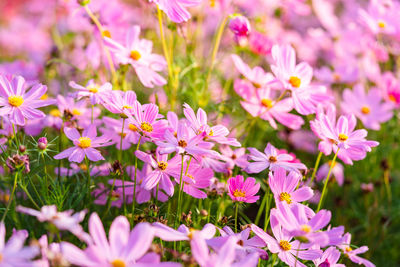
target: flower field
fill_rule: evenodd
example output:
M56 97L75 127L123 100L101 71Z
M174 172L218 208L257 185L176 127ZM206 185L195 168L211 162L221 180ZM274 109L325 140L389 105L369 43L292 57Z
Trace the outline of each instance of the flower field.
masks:
M399 146L400 74L400 2L392 0L91 0L1 0L0 9L0 267L63 267L198 266L205 267L251 266L281 267L400 266L400 150Z

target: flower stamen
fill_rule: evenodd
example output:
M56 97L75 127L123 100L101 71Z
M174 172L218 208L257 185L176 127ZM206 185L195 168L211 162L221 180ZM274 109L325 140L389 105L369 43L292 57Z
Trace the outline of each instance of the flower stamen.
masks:
M288 203L286 204L290 204L292 203L291 196L290 194L286 192L282 192L279 196L279 200L281 201L285 201Z
M78 146L83 149L89 148L91 145L91 139L87 137L80 137L78 140Z
M24 100L22 96L18 96L14 95L13 96L9 96L8 99L9 104L14 107L18 107L22 105L24 102Z
M279 242L279 246L280 246L282 250L286 251L291 250L291 245L288 241L284 240L282 240Z
M289 79L289 82L293 87L298 88L300 87L301 83L301 79L295 76L291 76Z

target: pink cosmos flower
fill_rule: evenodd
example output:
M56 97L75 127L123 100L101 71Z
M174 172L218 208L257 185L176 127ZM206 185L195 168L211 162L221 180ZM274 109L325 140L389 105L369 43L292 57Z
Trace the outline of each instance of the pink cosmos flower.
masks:
M201 190L207 188L211 185L214 174L213 170L210 168L203 168L198 164L192 161L188 167L188 161L185 161L184 164L183 169L188 171L184 173L183 182L183 192L195 198L202 199L207 198L207 194ZM175 166L175 181L178 185L180 182L180 172L181 164Z
M248 164L246 152L246 148L239 148L233 151L231 147L227 145L222 145L224 146L220 146L219 151L220 149L222 159L226 162L226 168L232 171L234 167L237 166L241 168L245 168Z
M16 210L19 212L34 216L41 222L48 222L56 226L60 230L68 230L82 240L86 242L91 239L84 231L82 227L79 223L83 221L87 211L86 210L73 214L73 210L69 210L61 212L57 212L57 208L54 204L50 206L43 206L40 211L20 206L17 206Z
M316 112L317 106L318 103L325 102L332 99L328 96L326 88L322 86L310 85L313 74L311 66L304 62L296 65L296 54L294 49L289 45L280 46L275 44L272 48L272 55L275 65L270 66L273 72L284 88L291 91L294 107L296 111L303 115L311 114Z
M336 180L339 185L342 186L344 182L344 169L343 165L337 162L335 162L333 168L332 166L331 176L333 176ZM316 176L317 181L321 181L325 179L327 176L332 163L333 162L329 161L321 166L318 170Z
M305 251L298 240L291 241L293 238L293 236L283 230L278 220L274 214L271 214L270 221L272 230L274 237L271 236L265 232L257 226L253 224L251 226L252 231L265 242L267 246L271 253L278 254L279 259L280 259L287 264L292 267L296 265L300 267L307 267L300 261L296 259L296 255L299 259L308 260L313 260L318 258L322 256L322 251L318 249L306 249Z
M251 30L251 26L249 21L246 17L241 15L237 14L233 15L229 22L228 28L234 33L236 42L240 45L243 46L247 41L247 37L249 34Z
M314 124L315 132L316 130L327 147L326 152L333 149L335 153L339 149L338 157L347 164L352 164L353 160L360 160L366 158L366 153L371 151L371 147L377 146L379 142L366 140L367 132L365 129L354 130L356 125L356 119L354 115L346 116L340 116L337 122L325 115L321 115Z
M379 87L382 88L383 94L384 97L387 102L394 104L395 107L400 107L400 83L396 77L391 72L388 72L384 73L379 81Z
M136 96L135 92L131 91L123 92L124 91L115 90L111 90L113 91L108 91L104 96L103 103L102 103L105 108L111 112L115 114L124 114L125 116L125 112L132 112L134 106L136 102Z
M160 150L158 148L155 154L155 158L151 155L141 151L136 151L135 155L141 160L146 163L150 165L153 169L153 171L147 174L147 176L143 178L143 181L141 185L145 190L150 190L154 188L159 184L160 188L165 191L165 193L171 196L174 194L174 186L172 182L170 177L176 174L175 168L178 164L180 170L180 164L179 166L180 158L176 157L168 161L168 154L160 154Z
M258 117L269 122L271 126L275 129L278 127L275 121L276 120L283 125L295 130L300 129L303 124L304 124L304 120L300 116L293 114L288 113L293 109L293 101L289 98L283 99L277 102L275 101L276 97L270 88L259 88L250 98L246 98L247 94L243 94L244 101L240 102L243 108L247 111L254 117ZM235 82L235 89L237 85Z
M137 101L135 101L132 110L126 111L125 110L126 114L129 118L129 124L131 127L135 126L137 130L141 132L142 135L149 138L153 140L163 140L164 133L168 124L167 120L161 119L163 116L159 112L158 106L154 104L148 104L142 105Z
M335 248L336 247L330 247L326 250L325 250L323 254L320 258L313 261L316 266L323 267L347 267L343 264L336 263L339 261L341 255L340 251Z
M89 220L89 232L92 240L88 243L88 247L83 251L71 243L65 242L60 243L64 255L69 262L75 265L88 267L91 266L142 266L140 263L146 259L146 255L151 245L154 235L154 231L150 224L146 223L140 223L136 225L134 229L130 232L130 225L128 221L124 216L120 216L115 219L111 225L108 240L101 221L97 214L93 213ZM159 262L159 257L155 257L155 262L149 262L154 266L162 266Z
M363 125L368 129L379 130L380 128L380 124L385 122L391 119L393 115L392 109L392 105L389 103L383 103L381 94L378 89L370 89L366 94L364 87L360 84L354 86L353 91L346 89L343 93L343 100L341 103L341 107L345 114L353 114L362 121Z
M227 241L230 237L234 237L236 239L235 252L235 256L236 260L242 260L246 257L253 253L258 253L263 260L268 259L268 255L266 251L260 248L266 246L263 240L257 236L250 237L251 228L244 229L241 233L235 233L230 227L226 226L222 229L218 229L221 235L220 237L215 237L209 240L207 240L207 244L212 247L215 251L219 251Z
M300 170L305 170L308 168L304 164L300 163L290 162L295 158L288 154L283 154L279 153L277 149L268 142L263 154L255 148L248 148L249 152L250 150L249 160L253 160L255 162L250 162L245 171L249 173L258 173L268 168L272 171L274 171L280 168L290 171L300 172Z
M87 86L82 86L78 84L77 84L73 81L71 81L68 85L74 89L79 90L79 92L72 94L79 99L85 97L89 97L92 105L98 104L102 102L103 101L104 93L112 90L112 85L108 82L102 85L96 84L92 78L91 81L90 79L86 85Z
M256 202L259 198L259 196L254 196L256 195L260 188L260 184L256 183L255 179L251 177L248 177L245 181L243 176L239 175L235 177L229 178L227 182L228 186L228 194L234 202L241 202L252 203Z
M191 17L190 13L188 12L186 8L189 7L197 6L197 5L201 4L202 0L150 0L148 1L153 2L158 5L159 8L166 13L170 20L171 20L176 23L181 23L189 20Z
M286 177L286 170L283 168L279 168L269 174L269 185L277 203L279 202L286 201L287 204L298 203L310 199L313 195L313 191L310 187L306 186L301 187L297 190L296 188L299 183L301 179L301 175L296 172L290 172Z
M369 250L367 246L363 246L353 250L351 247L351 235L350 233L346 233L343 238L343 244L338 246L343 252L346 256L348 256L351 261L360 265L362 264L367 267L375 267L375 264L365 259L358 256L356 255L359 254L364 253Z
M218 125L210 127L207 123L207 114L203 109L199 108L197 111L197 117L194 112L194 111L188 104L184 104L184 114L186 118L189 122L194 132L199 135L205 132L204 138L208 140L216 142L221 144L225 144L233 146L240 146L240 143L234 138L228 138L229 131L226 127L222 125Z
M152 88L155 86L153 85L160 86L166 84L166 80L156 72L162 71L166 65L165 59L161 56L156 54L152 54L152 42L144 39L139 39L140 31L141 31L140 26L135 25L129 29L126 36L125 47L111 38L105 37L105 45L109 47L110 51L111 51L119 64L130 64L134 68L139 79L144 86Z
M83 160L86 155L89 160L94 161L104 160L104 158L99 151L94 148L100 147L109 145L109 137L104 135L100 137L97 137L97 131L95 125L91 125L82 132L82 137L76 128L64 128L64 132L67 137L72 140L75 146L67 149L60 153L54 156L55 159L61 159L66 158L70 161L79 163L83 161Z
M377 34L381 33L388 34L396 34L396 25L397 13L392 9L396 8L392 4L388 4L392 1L371 1L367 11L363 9L359 9L359 17L361 22L366 26L367 26L372 33Z
M6 230L4 222L0 222L0 244L1 266L35 266L32 260L34 259L39 252L39 250L37 246L24 247L25 240L28 236L28 232L24 230L14 231L12 235L7 242L5 242L6 234Z
M321 210L316 214L308 218L305 206L301 204L288 205L284 202L277 202L277 208L273 213L278 219L284 229L289 232L292 236L296 237L309 247L315 244L321 247L325 247L329 245L339 245L342 241L342 236L345 228L342 226L324 231L320 230L327 226L331 218L331 212L326 210Z
M140 136L137 131L137 127L131 123L125 122L124 125L123 133L121 132L122 130L123 119L119 119L119 120L108 117L103 117L102 119L104 123L107 127L100 129L102 132L111 138L111 143L115 143L116 148L119 149L121 148L121 135L122 137L122 150L126 150L130 148L132 144L137 144ZM144 141L147 141L145 140L141 139Z
M54 104L56 100L43 100L39 99L47 92L47 87L41 84L36 84L28 92L24 77L18 76L8 76L0 75L0 116L7 116L13 124L24 126L25 124L25 119L30 120L46 117L42 111L36 109L38 108Z

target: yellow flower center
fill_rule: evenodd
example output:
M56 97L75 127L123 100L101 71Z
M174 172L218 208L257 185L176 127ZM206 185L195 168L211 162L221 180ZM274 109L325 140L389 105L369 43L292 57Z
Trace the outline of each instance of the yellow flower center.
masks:
M279 200L281 201L285 201L288 203L286 204L290 204L292 203L291 196L290 194L286 192L282 192L279 196Z
M194 234L196 230L194 228L190 228L189 230L188 237L190 240L193 238L193 234Z
M346 253L347 252L351 252L352 250L352 248L348 246L348 247L345 248Z
M89 148L91 145L91 139L87 137L80 137L78 140L79 143L78 146L83 149Z
M213 7L211 8L215 7L216 3L216 0L210 0L210 7Z
M273 101L269 99L262 99L261 102L263 106L267 108L271 108L273 105Z
M121 108L126 109L132 109L132 106L126 105L125 105Z
M347 140L348 138L348 136L342 133L340 134L339 135L339 140L343 142Z
M158 162L158 168L163 171L168 167L168 163L163 161L159 161L161 162Z
M136 61L140 59L141 57L141 53L140 55L139 51L135 50L132 50L130 54L130 58Z
M40 98L40 100L44 100L48 99L48 95L47 94L43 94Z
M370 108L368 106L364 106L361 108L361 112L366 115L370 113Z
M289 82L293 87L298 88L300 87L301 83L301 79L295 76L291 76L289 79Z
M337 166L336 165L336 162L333 162L331 159L329 162L328 160L328 165L333 167ZM332 166L332 165L333 165L334 166Z
M111 262L112 267L126 267L126 265L124 261L119 259L117 259Z
M193 180L195 179L193 175L189 174L187 174L187 178L188 177Z
M136 132L138 129L134 124L130 123L128 127L130 130Z
M244 198L246 196L245 192L244 192L240 190L236 189L233 193L234 197L240 197Z
M119 136L123 138L125 138L127 134L128 133L118 133Z
M81 170L86 171L87 171L87 165L85 164L80 164L79 166Z
M179 146L185 148L187 146L187 142L184 140L179 140L178 143Z
M72 114L76 116L78 116L82 115L82 113L79 109L75 108L72 110Z
M274 156L270 156L268 160L272 163L273 163L277 162L277 158Z
M279 242L279 246L280 246L282 250L286 251L291 250L291 245L288 241L284 240L282 240Z
M3 256L0 252L0 264L3 260Z
M213 136L214 134L214 133L211 129L210 132L209 131L208 136Z
M141 129L146 132L151 132L153 131L153 127L150 123L146 122L142 122L141 125Z
M24 99L20 96L13 95L8 97L8 101L11 106L17 107L21 106L24 102Z
M99 89L99 86L97 85L91 85L86 88L90 91L89 92L93 93L97 93Z
M394 101L392 102L397 102L396 98L393 94L389 94L388 98L389 96L389 100Z
M336 73L333 74L333 79L335 82L339 82L341 79L341 78L340 74Z
M253 86L257 89L261 88L263 86L261 84L254 82L252 82Z
M378 23L378 27L382 29L386 27L386 25L384 21L379 21Z
M310 231L312 230L311 227L308 225L302 225L301 228L301 230L305 232L306 233L312 232Z
M56 117L61 117L62 114L61 114L60 110L56 109L53 109L50 111L50 115Z
M102 36L105 37L111 38L111 34L109 30L103 30L102 32Z

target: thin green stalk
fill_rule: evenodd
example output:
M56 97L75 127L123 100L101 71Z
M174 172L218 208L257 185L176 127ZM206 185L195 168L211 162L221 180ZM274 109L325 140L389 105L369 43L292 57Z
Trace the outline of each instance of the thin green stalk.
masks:
M267 192L265 192L265 193L260 206L254 223L257 225L258 225L260 219L263 211L266 204L266 203L268 196Z
M335 154L330 166L327 177L326 177L322 193L321 194L320 200L318 204L317 213L320 209L323 201L323 199L326 193L327 187L328 182L330 177L331 172L335 164L338 153L340 149L338 148L337 152Z
M94 119L94 105L91 105L91 122L93 125Z
M214 46L212 52L211 61L210 65L206 78L206 87L208 90L208 85L210 80L212 71L215 63L216 58L219 48L223 33L225 27L228 21L229 17L230 16L226 16L220 25L218 29L217 34L215 40Z
M184 160L184 156L182 153L181 157L182 156L181 164L180 181L179 185L178 200L177 213L177 217L175 217L175 221L174 223L175 229L177 226L177 221L179 220L180 223L181 213L181 192L183 188L183 174Z
M12 123L13 134L17 147L17 152L19 155L19 149L20 145L16 132L14 123Z
M87 182L88 194L87 193L88 200L89 205L91 201L91 181L90 168L90 164L89 160L85 155L85 162L87 170Z
M121 131L120 136L121 134L120 142L119 157L119 161L122 165L122 146L124 135L125 118L123 118ZM121 172L122 183L123 195L123 208L124 214L126 217L126 210L125 193L125 176L123 172Z
M37 209L40 209L39 205L35 202L29 192L25 186L20 186L30 200Z
M301 242L299 242L299 243L296 254L296 259L294 267L298 266L297 265L298 259L298 255L300 250Z
M43 161L44 165L43 163L45 176L46 193L47 198L48 200L49 193L48 195L49 191L49 186L48 175L47 171L46 162L44 157L44 153L41 153L41 154Z
M272 198L271 200L271 195L269 189L268 190L268 195L265 211L264 226L264 230L265 232L267 228L269 223L270 217L270 210L271 202Z
M9 209L14 197L15 191L17 186L17 182L19 174L19 171L16 171L15 174L14 178L14 182L10 197L9 201L8 201L6 209L2 217L1 222L4 222L5 219Z
M211 213L212 201L208 200L208 212L207 223L211 222L210 221Z
M235 231L237 234L238 230L237 226L238 224L238 214L239 204L237 201L235 204Z
M311 185L316 175L317 170L320 163L320 162L322 156L322 152L319 152L317 159L315 163L313 172L310 180L309 185Z
M156 189L156 193L155 202L157 205L158 200L159 188L159 183L158 183Z
M137 168L137 157L135 154L135 165L134 182L134 187L132 203L132 207L131 222L133 226L134 216L135 209L136 197L136 186ZM140 136L137 144L135 152L139 150L140 145L142 136Z

